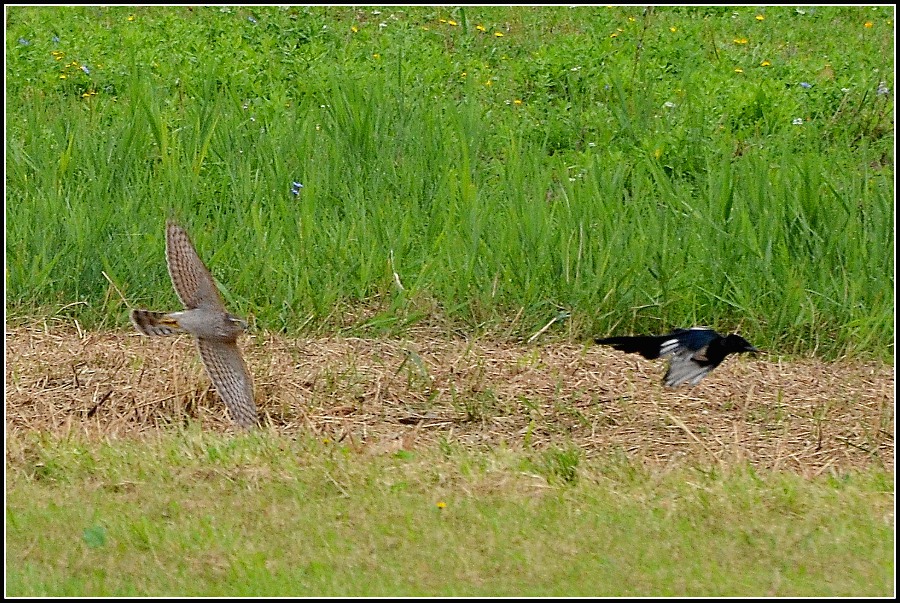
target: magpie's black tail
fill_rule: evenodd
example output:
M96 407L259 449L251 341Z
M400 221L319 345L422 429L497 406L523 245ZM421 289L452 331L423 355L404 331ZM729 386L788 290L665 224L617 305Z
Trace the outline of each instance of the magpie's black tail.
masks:
M609 345L618 350L629 353L639 353L644 357L648 359L654 359L659 357L660 347L663 341L668 338L661 336L657 336L647 335L645 336L620 336L604 338L596 338L594 343L605 345Z

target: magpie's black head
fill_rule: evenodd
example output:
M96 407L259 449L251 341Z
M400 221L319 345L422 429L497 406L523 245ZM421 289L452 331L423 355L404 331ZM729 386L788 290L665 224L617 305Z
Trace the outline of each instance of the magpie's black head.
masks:
M756 352L760 352L760 350L750 344L747 340L740 336L735 334L730 334L724 339L723 346L727 354L735 353Z

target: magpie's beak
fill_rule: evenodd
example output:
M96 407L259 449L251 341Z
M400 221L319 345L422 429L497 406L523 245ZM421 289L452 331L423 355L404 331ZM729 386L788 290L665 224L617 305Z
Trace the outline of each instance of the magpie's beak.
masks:
M751 345L745 350L746 352L759 353L767 353Z

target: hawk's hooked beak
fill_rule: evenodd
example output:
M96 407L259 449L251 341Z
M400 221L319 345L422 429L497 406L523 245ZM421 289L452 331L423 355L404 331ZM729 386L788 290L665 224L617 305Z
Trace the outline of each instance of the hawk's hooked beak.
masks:
M228 316L229 321L240 326L243 330L247 330L248 326L248 323L242 319L232 315Z

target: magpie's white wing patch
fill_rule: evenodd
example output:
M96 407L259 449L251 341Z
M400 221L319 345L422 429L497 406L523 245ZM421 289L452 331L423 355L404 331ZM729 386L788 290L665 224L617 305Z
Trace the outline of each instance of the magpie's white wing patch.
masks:
M670 357L669 367L664 378L665 385L669 387L676 387L685 383L695 385L709 373L715 367L707 362L706 352L709 345L704 346L698 350L689 349L679 338L672 338L662 343L660 350L660 357Z
M672 355L678 355L686 352L690 355L690 350L686 350L678 338L673 338L663 342L660 347L659 356L664 357Z
M714 367L708 364L703 365L694 360L687 350L688 354L673 355L671 359L669 367L664 379L665 385L669 387L676 387L687 382L691 385L695 385L709 373Z

